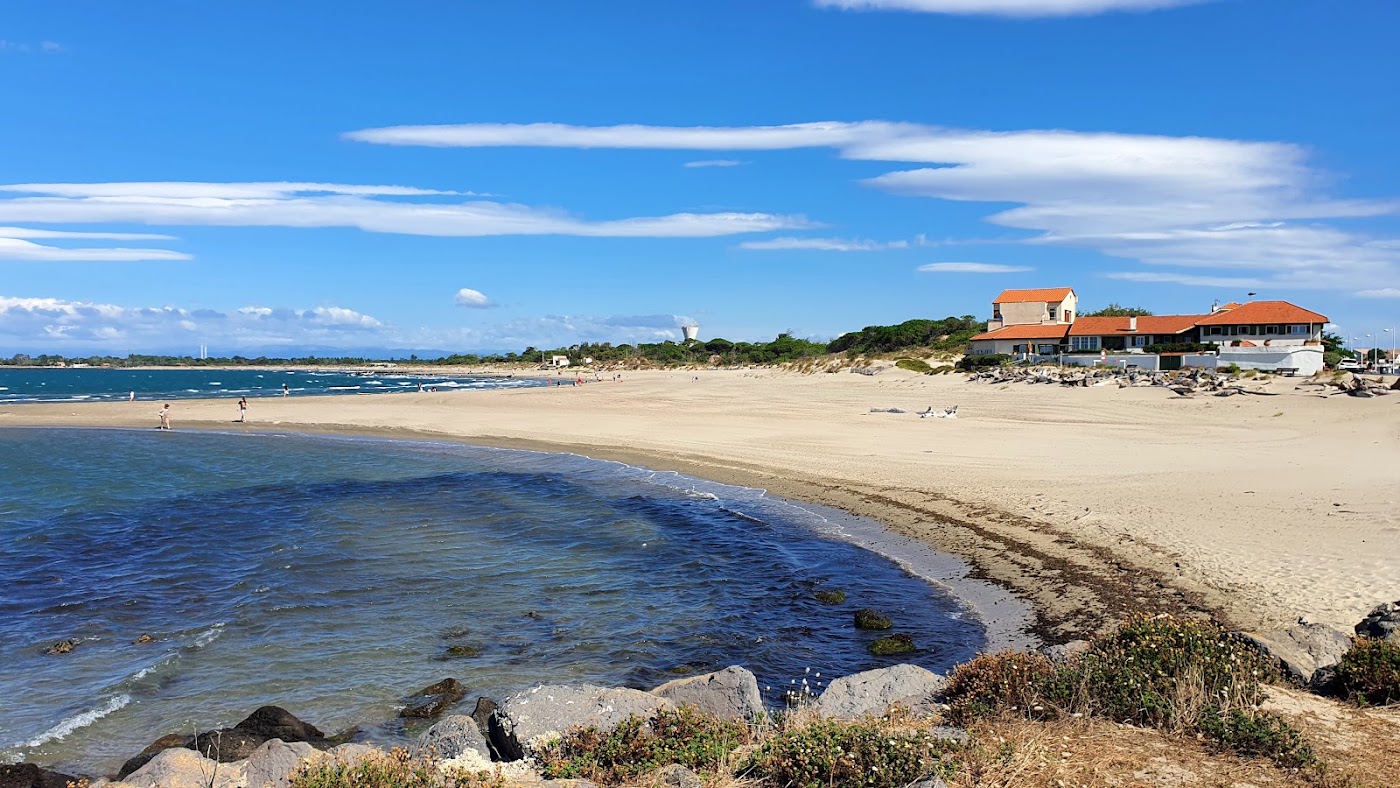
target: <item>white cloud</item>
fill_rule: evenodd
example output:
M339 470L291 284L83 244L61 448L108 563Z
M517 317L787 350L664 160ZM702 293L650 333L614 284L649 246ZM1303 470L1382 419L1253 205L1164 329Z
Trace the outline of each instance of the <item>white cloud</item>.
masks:
M128 199L134 197L153 199L275 199L308 194L356 195L361 196L437 196L471 194L461 192L423 189L399 186L330 184L326 183L272 182L221 183L209 182L112 182L108 183L52 183L0 184L0 192L25 193L64 197Z
M50 54L59 54L67 51L64 46L57 42L46 40L41 43L40 48L43 53Z
M52 262L87 261L107 262L130 261L180 261L193 259L190 255L168 250L132 248L62 248L44 245L16 238L0 237L0 260Z
M1300 288L1353 289L1356 281L1400 283L1400 245L1394 237L1375 238L1324 223L1330 220L1380 217L1400 214L1400 200L1337 200L1326 193L1327 176L1307 166L1305 149L1287 143L1047 130L1000 132L952 129L882 120L741 127L570 126L561 124L474 124L368 129L346 135L352 139L398 145L466 146L517 146L754 151L832 146L850 160L921 163L929 166L889 172L866 183L896 193L947 200L1014 205L989 215L988 222L1028 232L1027 242L1068 246L1165 266L1253 269L1271 289ZM1223 277L1184 273L1158 282L1207 283ZM784 241L758 242L744 248L783 248Z
M0 199L0 221L36 223L135 223L157 225L315 227L353 227L372 232L436 236L563 235L597 237L709 237L743 233L806 228L811 224L803 217L738 212L696 213L590 221L555 210L481 200L455 201L420 201L382 198L461 196L456 193L397 186L364 186L306 183L155 183L33 184L0 185L0 191L25 195Z
M745 162L733 159L710 159L685 162L682 166L688 168L725 168L739 166Z
M1032 267L1012 265L972 262L946 262L920 265L917 270L921 272L944 273L962 273L987 274L1026 272L1034 270Z
M819 238L780 237L771 239L743 242L738 245L740 249L753 250L802 250L847 252L856 251L873 251L893 249L904 249L909 247L909 241L899 241L883 242L866 239Z
M90 232L60 231L17 227L0 227L0 239L8 238L15 239L74 239L119 240L131 241L136 240L177 240L174 236L160 234L138 233Z
M818 7L831 7L849 10L889 10L961 15L989 15L1011 17L1044 17L1086 15L1117 11L1144 11L1178 7L1207 1L1203 0L813 0Z
M229 312L173 307L127 307L118 305L47 298L23 298L0 296L0 336L10 345L42 352L60 342L64 347L117 352L154 350L215 340L225 347L321 345L339 346L383 339L389 327L374 317L334 305L302 309L249 306Z
M1356 293L1357 296L1365 298L1400 298L1400 287L1387 287L1383 288L1361 290Z
M479 309L491 308L497 305L481 292L470 288L462 288L454 295L454 300L458 305L470 308Z

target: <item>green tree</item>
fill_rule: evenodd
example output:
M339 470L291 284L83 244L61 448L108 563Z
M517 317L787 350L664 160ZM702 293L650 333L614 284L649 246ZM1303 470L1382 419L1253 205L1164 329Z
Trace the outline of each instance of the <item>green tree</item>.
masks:
M1121 305L1116 302L1110 302L1107 306L1098 310L1089 312L1081 312L1080 317L1121 317L1144 316L1150 316L1154 313L1146 309L1139 307L1126 307Z

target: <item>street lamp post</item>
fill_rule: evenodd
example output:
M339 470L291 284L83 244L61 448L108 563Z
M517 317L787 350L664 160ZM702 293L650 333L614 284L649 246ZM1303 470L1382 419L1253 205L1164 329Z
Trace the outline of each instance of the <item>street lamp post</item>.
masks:
M1387 359L1392 375L1396 373L1396 367L1397 361L1396 356L1397 336L1396 327L1382 329L1382 332L1390 334L1392 338L1392 347Z

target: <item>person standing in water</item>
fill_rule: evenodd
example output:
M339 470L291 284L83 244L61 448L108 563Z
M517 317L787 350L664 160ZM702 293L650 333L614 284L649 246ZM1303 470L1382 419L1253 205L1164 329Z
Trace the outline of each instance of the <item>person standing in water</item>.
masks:
M246 416L248 408L246 397L242 397L239 402L239 407L240 415L239 422L246 422Z
M158 429L165 430L171 429L170 418L170 405L166 403L158 414L160 422Z
M286 398L289 394L289 388L288 384L284 383L282 387L282 396Z

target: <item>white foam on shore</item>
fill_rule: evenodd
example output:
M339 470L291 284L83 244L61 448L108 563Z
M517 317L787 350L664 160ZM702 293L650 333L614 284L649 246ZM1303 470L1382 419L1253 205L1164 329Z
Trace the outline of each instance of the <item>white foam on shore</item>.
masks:
M88 726L100 719L126 706L131 700L130 695L122 694L112 698L102 707L86 711L64 720L38 736L26 742L22 746L33 748L41 746L47 742L64 739L75 731Z

